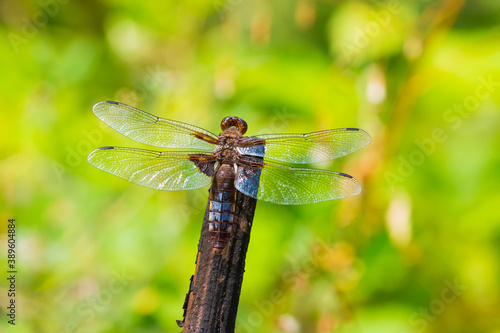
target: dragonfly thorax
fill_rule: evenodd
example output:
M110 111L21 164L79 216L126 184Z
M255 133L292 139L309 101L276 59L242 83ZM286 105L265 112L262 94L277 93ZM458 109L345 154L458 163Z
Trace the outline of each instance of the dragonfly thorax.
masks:
M219 139L219 143L215 152L215 157L223 162L234 162L238 156L237 147L241 137L242 137L241 132L236 127L232 126L220 134Z

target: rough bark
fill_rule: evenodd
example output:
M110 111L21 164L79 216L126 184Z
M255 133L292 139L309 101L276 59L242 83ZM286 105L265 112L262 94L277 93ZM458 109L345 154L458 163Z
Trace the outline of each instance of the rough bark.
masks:
M179 326L183 326L183 332L195 333L204 332L213 333L217 332L227 333L234 332L237 312L244 271L246 254L250 238L250 233L257 200L238 192L236 197L235 222L233 233L227 246L220 255L214 253L210 240L208 228L208 202L203 222L196 263L196 268L185 303L185 318L183 322L178 321Z

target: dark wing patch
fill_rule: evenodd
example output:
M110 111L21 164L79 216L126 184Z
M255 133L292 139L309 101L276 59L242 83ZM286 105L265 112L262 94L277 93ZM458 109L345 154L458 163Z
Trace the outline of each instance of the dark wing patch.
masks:
M235 187L241 192L249 196L254 198L258 198L259 184L262 171L264 164L262 158L254 157L242 157L237 164L237 170L235 180Z
M214 163L214 159L213 155L199 154L192 154L194 155L189 155L189 160L194 163L194 165L198 168L200 172L206 175L211 178L214 176L215 170Z

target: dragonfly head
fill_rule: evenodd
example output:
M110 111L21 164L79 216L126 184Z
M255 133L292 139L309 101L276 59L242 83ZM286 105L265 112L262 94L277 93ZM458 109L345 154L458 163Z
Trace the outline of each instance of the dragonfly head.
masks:
M247 123L243 119L236 117L226 117L222 120L221 125L221 129L224 131L230 128L231 127L237 127L239 131L242 135L246 133L247 129Z

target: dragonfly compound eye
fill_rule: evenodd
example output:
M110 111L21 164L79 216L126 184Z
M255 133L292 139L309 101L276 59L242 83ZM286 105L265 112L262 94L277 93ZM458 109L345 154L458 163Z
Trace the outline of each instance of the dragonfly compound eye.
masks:
M221 130L225 130L233 126L237 127L241 134L245 134L247 130L247 123L243 119L236 117L226 117L222 120L221 125Z

